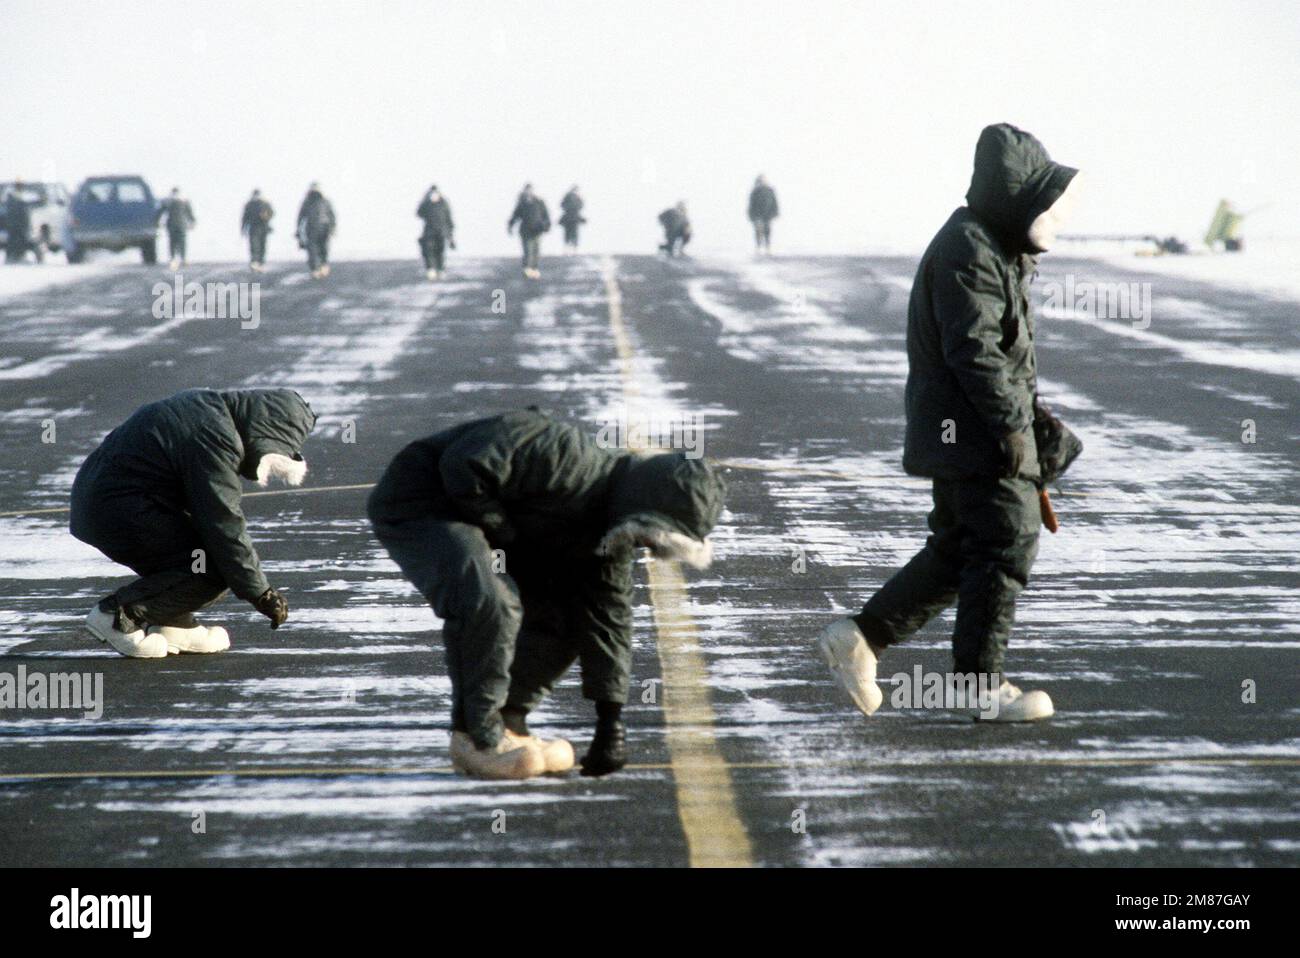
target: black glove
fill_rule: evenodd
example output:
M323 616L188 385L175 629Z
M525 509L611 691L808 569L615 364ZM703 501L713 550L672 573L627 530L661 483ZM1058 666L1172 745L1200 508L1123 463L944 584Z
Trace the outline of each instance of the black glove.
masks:
M1081 440L1035 396L1034 405L1034 422L1033 426L1041 473L1040 484L1055 482L1081 453L1083 448Z
M999 445L1002 456L1002 474L1004 478L1014 478L1018 476L1025 463L1028 451L1026 434L1022 432L1015 432L1002 437L999 441Z
M278 628L288 617L289 607L282 595L272 588L268 588L253 604L257 611L271 619L271 626L273 630Z

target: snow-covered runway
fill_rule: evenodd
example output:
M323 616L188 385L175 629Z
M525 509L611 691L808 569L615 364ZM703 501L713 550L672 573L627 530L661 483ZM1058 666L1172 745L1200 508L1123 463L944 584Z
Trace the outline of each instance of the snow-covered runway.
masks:
M293 615L279 632L234 599L217 606L234 639L228 655L125 661L77 633L78 621L123 571L69 537L61 509L80 459L137 405L191 386L293 385L323 414L307 449L310 488L365 485L407 440L477 415L533 404L598 427L621 415L658 421L703 417L705 455L727 461L730 492L713 569L687 575L687 602L709 687L707 728L732 781L727 827L741 829L754 864L1293 864L1300 859L1300 587L1300 425L1300 341L1291 300L1046 256L1039 281L1152 282L1150 328L1073 313L1038 320L1041 391L1087 446L1056 498L1063 530L1045 537L1010 650L1011 677L1050 691L1059 715L1038 727L993 727L888 705L867 722L837 698L810 643L829 617L855 607L922 542L928 487L901 474L904 321L912 261L901 257L762 260L547 259L540 284L521 279L513 260L461 260L443 285L426 284L414 262L343 262L320 284L278 267L262 278L260 325L246 330L234 319L155 320L149 310L159 270L132 266L0 300L0 595L0 670L102 672L106 699L103 718L36 710L0 712L0 862L8 864L685 864L702 835L680 813L689 770L672 764L654 612L646 589L640 590L630 724L636 767L605 780L561 779L506 786L458 780L446 767L448 687L435 620L369 535L358 488L246 499L250 527L272 583L286 592ZM947 668L949 614L883 660L882 674ZM585 746L590 712L570 680L533 723ZM187 280L250 280L232 268L199 266ZM621 300L622 340L611 326L609 276Z

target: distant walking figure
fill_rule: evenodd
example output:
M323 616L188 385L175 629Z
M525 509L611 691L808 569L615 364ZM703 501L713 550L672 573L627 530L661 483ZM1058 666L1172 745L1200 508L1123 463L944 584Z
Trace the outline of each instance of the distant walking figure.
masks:
M323 278L329 275L329 243L336 226L335 212L330 201L323 196L318 182L312 182L299 210L296 230L300 247L307 250L309 270L314 278Z
M775 192L764 176L759 175L749 196L748 209L748 217L753 226L757 253L770 252L771 223L779 214L779 208Z
M158 220L160 224L165 220L169 244L170 270L175 271L187 263L187 233L194 225L195 219L191 205L188 200L182 197L179 188L173 188L168 198L159 205Z
M449 204L436 185L432 185L415 213L424 223L423 231L418 240L428 279L436 280L441 278L444 268L444 255L446 246L455 249L453 220Z
M579 244L579 227L587 221L582 215L582 211L585 204L579 192L578 186L574 185L562 199L561 204L562 214L559 221L564 230L564 243L567 248L576 249Z
M533 279L539 279L540 236L551 229L550 216L544 201L534 193L532 184L525 184L507 224L507 233L511 233L518 222L523 254L523 272L526 277Z
M260 190L254 189L244 208L241 220L241 232L248 238L250 254L250 268L256 272L264 272L267 237L271 229L270 222L274 214L271 204L262 197Z

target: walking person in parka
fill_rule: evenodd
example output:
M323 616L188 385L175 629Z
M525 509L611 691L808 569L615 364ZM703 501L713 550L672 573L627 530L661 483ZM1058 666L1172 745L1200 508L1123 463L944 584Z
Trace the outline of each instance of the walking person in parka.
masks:
M329 256L329 242L336 228L336 216L331 202L323 196L318 182L312 182L298 212L296 231L300 247L307 251L309 269L314 279L328 277L330 271Z
M266 581L240 509L241 477L265 487L272 479L299 486L307 470L300 451L317 417L298 393L287 389L220 391L194 388L142 407L105 439L80 467L72 488L70 530L74 536L134 571L139 577L101 600L84 621L88 632L127 657L162 658L170 652L209 653L224 651L231 644L225 628L200 624L193 614L215 602L229 590L251 604L277 627L288 617L288 603Z
M876 679L878 657L956 601L953 678L984 676L991 693L978 709L982 717L1008 721L1038 720L1053 715L1053 704L1045 691L1023 692L1002 678L1006 645L1013 621L1016 597L1027 584L1043 519L1036 485L1045 474L1056 475L1069 463L1047 462L1035 439L1036 424L1047 427L1049 415L1037 401L1036 361L1029 293L1037 255L1048 250L1077 193L1076 170L1052 161L1039 140L1009 124L986 127L978 140L967 205L956 210L931 242L917 269L909 302L907 339L909 374L905 389L906 427L903 465L908 474L933 479L933 500L927 544L868 601L859 616L834 622L819 636L819 647L839 684L864 714L871 715L883 701Z
M264 272L267 238L272 229L270 225L274 212L272 205L263 198L259 189L254 189L243 210L241 221L241 233L248 238L250 254L250 268L255 272Z
M770 253L771 222L780 214L776 194L763 175L759 175L749 196L748 207L748 216L754 231L757 254Z
M416 216L423 221L423 230L418 240L428 280L441 279L444 269L445 248L455 249L454 224L449 204L436 185L432 185L416 210Z
M564 196L561 202L562 214L559 221L564 231L564 242L566 249L576 251L579 244L579 227L587 222L582 213L585 203L579 192L579 187L575 184Z
M564 740L543 741L531 735L525 719L576 660L581 664L583 696L595 703L597 721L594 739L582 760L582 773L593 777L616 771L626 764L625 730L621 715L630 683L632 564L637 546L703 568L712 558L708 537L723 508L724 482L705 461L674 453L646 456L603 447L583 431L531 409L464 423L408 445L394 458L369 498L368 512L376 534L404 574L444 621L443 638L452 689L452 762L459 772L490 778L523 778L573 767L573 748Z
M187 263L187 233L194 226L196 221L190 201L182 196L180 189L177 187L172 189L169 197L160 204L157 219L160 224L165 220L169 244L169 267L174 273Z
M507 225L507 234L511 233L517 223L522 246L523 272L526 278L536 279L540 278L539 262L540 254L540 236L551 229L551 222L548 209L544 201L536 195L531 183L525 185L518 198Z

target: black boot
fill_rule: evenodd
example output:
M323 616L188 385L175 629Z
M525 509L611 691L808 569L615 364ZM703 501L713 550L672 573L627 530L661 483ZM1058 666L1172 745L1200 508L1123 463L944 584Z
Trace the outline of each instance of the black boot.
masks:
M626 741L626 729L621 720L621 704L602 702L597 704L598 719L595 734L587 752L581 760L581 775L591 777L603 776L620 770L627 764Z

